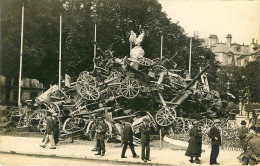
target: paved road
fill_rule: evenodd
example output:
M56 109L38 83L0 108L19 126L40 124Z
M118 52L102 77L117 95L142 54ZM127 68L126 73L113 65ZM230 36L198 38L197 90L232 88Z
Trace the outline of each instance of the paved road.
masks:
M73 159L55 158L39 157L23 155L11 154L0 153L0 165L9 165L7 166L14 165L82 165L101 166L114 166L114 165L118 166L129 165L127 164L118 163L114 162L110 162L104 161L105 162L99 161L93 161L77 159Z

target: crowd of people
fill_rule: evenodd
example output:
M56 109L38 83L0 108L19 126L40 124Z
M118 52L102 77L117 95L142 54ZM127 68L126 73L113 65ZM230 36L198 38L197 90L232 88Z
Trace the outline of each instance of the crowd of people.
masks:
M246 122L242 120L241 125L242 126L238 131L238 135L240 139L240 144L243 149L243 153L237 158L241 160L243 165L254 165L258 163L260 159L260 134L256 132L256 126L251 126L248 130L246 127ZM185 155L190 157L190 162L192 163L201 164L199 157L201 157L202 151L202 134L200 129L198 126L199 124L197 120L193 121L193 126L189 133L190 138L188 142L189 144L187 149ZM93 123L92 131L94 132L93 136L95 140L95 143L93 151L98 151L95 155L99 155L104 156L106 151L105 146L105 137L106 133L109 129L105 121L105 118L101 116L95 119ZM220 128L221 121L218 119L214 119L214 125L210 129L208 135L211 139L211 151L209 165L220 165L217 161L221 144L221 126ZM130 119L127 121L122 122L121 141L123 146L121 156L121 158L127 158L125 155L128 146L130 147L132 154L133 158L140 158L135 151L133 140L134 135L134 131L131 125ZM46 136L43 141L44 143L41 147L45 148L50 141L51 144L51 149L56 149L56 144L58 143L59 131L59 127L57 118L57 114L53 114L53 116L48 115L47 117ZM150 120L145 117L142 124L140 125L139 130L141 132L141 136L140 140L141 144L141 159L145 162L150 161L150 137L151 129Z

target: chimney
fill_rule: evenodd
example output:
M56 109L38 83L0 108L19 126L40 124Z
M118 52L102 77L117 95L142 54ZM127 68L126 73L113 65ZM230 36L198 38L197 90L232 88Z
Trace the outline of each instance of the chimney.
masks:
M252 38L252 44L254 44L254 38Z
M226 37L227 40L226 43L227 46L230 47L232 42L232 35L230 34L229 33Z
M258 40L256 40L256 45L258 45Z

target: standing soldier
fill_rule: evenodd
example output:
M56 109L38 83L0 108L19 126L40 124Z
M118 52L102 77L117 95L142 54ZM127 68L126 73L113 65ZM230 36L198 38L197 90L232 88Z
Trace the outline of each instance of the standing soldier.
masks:
M51 144L51 148L49 149L56 149L53 136L54 128L53 120L51 116L51 114L49 111L47 114L47 118L46 133L45 141L44 145L39 145L44 148L45 148L49 142L50 140Z
M53 115L54 132L54 141L56 146L58 144L59 132L59 123L57 115L59 114L55 113Z
M131 124L128 122L124 122L124 126L122 134L122 138L121 138L123 143L123 147L121 155L121 158L128 158L125 155L125 154L126 151L128 144L132 152L133 158L137 158L139 157L136 153L134 149L133 138L133 130Z
M193 163L193 157L196 157L195 162L196 164L200 164L200 161L198 157L201 157L202 149L202 136L201 132L198 128L198 121L195 120L193 123L193 128L191 129L189 134L190 138L188 147L186 152L185 155L191 157L190 162Z
M212 141L211 145L212 144L210 159L210 165L214 164L218 164L217 162L217 158L219 154L219 147L221 144L221 137L220 132L218 128L220 125L221 121L219 119L215 119L214 121L214 125L211 128L208 134L209 138L210 137Z
M151 161L150 158L150 132L149 119L147 118L143 118L143 122L144 122L140 127L139 129L141 133L141 158L144 162Z
M105 154L105 135L108 130L108 126L105 122L103 117L99 117L99 119L98 123L96 127L96 135L97 147L98 153L94 155L99 155L104 156Z
M252 165L257 165L260 161L260 132L258 131L257 130L257 135L256 137L251 139L252 140L249 140L247 148L247 152L249 156L249 164Z

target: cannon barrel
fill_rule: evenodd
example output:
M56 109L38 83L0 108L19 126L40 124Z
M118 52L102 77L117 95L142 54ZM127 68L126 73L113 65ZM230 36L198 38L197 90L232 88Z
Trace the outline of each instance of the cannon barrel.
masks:
M114 122L116 120L121 120L133 117L137 116L135 115L129 115L127 116L122 116L113 118Z
M200 77L210 66L209 64L205 67L204 67L202 71L197 75L196 76L193 80L192 78L192 81L179 93L171 100L171 102L175 102L179 100L179 98L185 94L186 90L188 90L191 86L195 85L194 84Z

